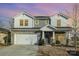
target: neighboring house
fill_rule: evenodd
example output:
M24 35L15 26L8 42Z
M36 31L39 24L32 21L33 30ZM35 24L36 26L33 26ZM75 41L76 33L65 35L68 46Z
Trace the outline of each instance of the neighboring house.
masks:
M11 41L10 36L11 38L10 34L10 31L6 29L2 28L0 28L0 44L5 45L10 45L10 39Z
M35 45L33 44L37 44L40 42L38 41L44 39L44 43L47 44L51 44L51 42L55 44L61 44L66 45L67 39L70 39L70 32L72 29L73 28L69 27L67 23L68 17L62 14L56 14L52 16L32 16L25 12L23 12L13 18L13 25L11 31L12 29L11 34L11 43L14 44L28 44L29 45L30 44Z

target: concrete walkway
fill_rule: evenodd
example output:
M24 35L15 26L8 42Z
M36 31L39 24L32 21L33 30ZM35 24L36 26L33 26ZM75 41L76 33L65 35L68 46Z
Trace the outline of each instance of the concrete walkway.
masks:
M11 46L0 48L0 56L33 56L37 55L38 46L30 45L13 45Z

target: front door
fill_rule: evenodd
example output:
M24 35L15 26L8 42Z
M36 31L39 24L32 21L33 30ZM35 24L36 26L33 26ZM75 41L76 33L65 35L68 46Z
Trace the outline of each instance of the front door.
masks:
M63 32L58 32L60 33L56 33L56 44L60 44L63 43L63 42L65 38L65 33Z
M52 32L50 31L46 31L45 34L45 38L48 43L49 45L50 43L50 41L52 36Z

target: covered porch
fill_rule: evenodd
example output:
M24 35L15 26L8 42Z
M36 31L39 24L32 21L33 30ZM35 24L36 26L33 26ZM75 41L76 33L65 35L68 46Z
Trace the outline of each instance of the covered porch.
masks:
M44 40L44 44L51 44L56 42L55 37L55 28L54 28L49 25L48 25L44 27L43 27L40 29L42 33L41 32L42 36L42 40Z
M44 40L44 44L49 44L62 45L66 45L67 44L67 40L70 40L70 32L69 34L70 29L68 28L64 28L60 27L60 28L53 27L50 25L48 25L43 27L39 30L41 30L41 35L42 33L41 39Z

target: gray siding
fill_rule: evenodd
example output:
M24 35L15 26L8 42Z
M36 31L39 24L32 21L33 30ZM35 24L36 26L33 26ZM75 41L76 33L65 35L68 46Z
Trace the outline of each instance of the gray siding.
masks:
M41 27L45 26L49 24L49 20L34 20L34 26L37 27ZM37 22L39 23L36 23Z

